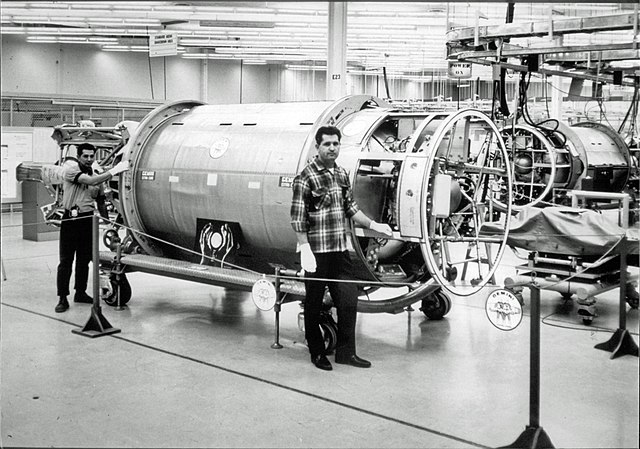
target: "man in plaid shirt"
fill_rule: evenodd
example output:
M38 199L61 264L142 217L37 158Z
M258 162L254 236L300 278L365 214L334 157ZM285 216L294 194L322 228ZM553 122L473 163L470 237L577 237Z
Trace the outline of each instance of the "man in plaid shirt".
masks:
M331 126L324 126L319 128L315 136L317 155L294 180L291 213L291 224L297 236L302 268L306 272L305 327L305 334L312 362L318 369L331 370L332 366L326 357L324 343L320 328L320 317L326 285L336 306L338 319L337 344L334 362L364 368L370 367L372 363L357 356L355 348L355 334L358 292L355 284L344 282L355 279L347 245L347 218L362 226L391 237L393 230L386 224L380 224L367 217L355 203L347 172L335 163L340 151L341 134L338 128ZM334 279L342 282L330 282L325 279Z

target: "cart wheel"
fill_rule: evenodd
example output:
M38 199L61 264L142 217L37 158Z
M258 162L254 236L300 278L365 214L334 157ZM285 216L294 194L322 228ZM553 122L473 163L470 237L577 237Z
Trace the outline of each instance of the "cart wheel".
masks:
M582 320L583 324L589 326L587 325L591 325L593 321L593 317L583 317Z
M639 308L640 296L638 292L633 286L629 285L627 285L626 297L626 301L632 309L637 309Z
M451 305L450 299L440 290L438 290L423 300L420 309L429 319L436 320L440 320L450 311Z
M118 290L120 290L120 305L124 305L128 303L131 297L132 292L131 287L125 275L120 273L119 280L115 278L119 275L111 273L106 283L101 283L101 297L107 305L116 307L118 304Z
M115 249L115 245L120 242L120 239L118 234L116 230L112 229L109 229L104 232L103 237L103 242L106 247L110 249Z
M333 353L336 347L337 343L337 325L333 319L332 315L329 313L322 313L321 315L320 328L323 338L325 345L325 354L329 355Z

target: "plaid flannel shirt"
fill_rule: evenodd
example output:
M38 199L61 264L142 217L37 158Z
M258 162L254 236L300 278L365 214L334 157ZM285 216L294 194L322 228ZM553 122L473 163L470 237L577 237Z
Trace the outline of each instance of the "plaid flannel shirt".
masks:
M346 239L346 219L352 217L360 210L354 200L347 172L343 168L336 165L333 173L321 164L317 156L303 170L293 181L293 196L291 208L291 224L295 232L306 232L313 253L339 252L348 249Z

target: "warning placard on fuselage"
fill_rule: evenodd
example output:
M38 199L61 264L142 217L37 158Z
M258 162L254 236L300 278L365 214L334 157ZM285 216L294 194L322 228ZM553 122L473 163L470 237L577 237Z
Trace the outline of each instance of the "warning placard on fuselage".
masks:
M146 181L151 181L155 180L155 171L143 171L145 170L141 171L141 180Z
M281 187L290 188L292 185L295 177L293 176L280 176L279 181L279 187Z

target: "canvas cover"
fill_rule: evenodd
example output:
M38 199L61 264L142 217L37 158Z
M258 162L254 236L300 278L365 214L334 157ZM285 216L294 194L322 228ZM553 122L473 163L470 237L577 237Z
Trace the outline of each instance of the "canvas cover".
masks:
M558 206L543 208L526 208L522 210L511 220L509 235L507 241L508 245L531 251L577 256L600 256L610 251L615 254L619 253L622 237L626 235L628 240L626 246L628 254L639 254L639 230L637 226L627 229L620 227L617 223L617 211L601 211ZM481 233L487 235L501 234L500 226L484 224Z

